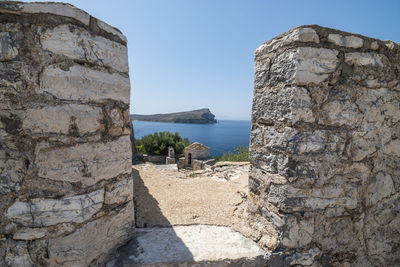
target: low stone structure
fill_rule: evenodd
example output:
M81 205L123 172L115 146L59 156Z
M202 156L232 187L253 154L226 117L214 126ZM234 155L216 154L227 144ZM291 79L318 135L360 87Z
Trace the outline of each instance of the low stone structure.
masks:
M174 164L176 163L175 154L174 148L171 146L169 147L168 148L168 155L166 159L166 164Z
M394 266L400 264L399 242L400 212L399 198L400 172L400 108L400 45L390 41L382 41L358 35L312 25L299 27L268 41L255 51L255 73L250 150L250 160L251 164L249 182L250 195L249 220L254 229L254 238L261 245L273 251L269 266Z
M209 147L206 146L197 142L195 142L187 146L184 150L184 158L179 158L178 163L178 168L186 168L188 167L193 169L194 170L200 170L204 168L206 164L205 161L209 160L211 158L210 153Z
M118 30L70 5L58 3L32 3L0 2L0 172L0 266L83 266L103 264L114 250L133 237L134 228L132 163L129 111L130 87L126 39Z

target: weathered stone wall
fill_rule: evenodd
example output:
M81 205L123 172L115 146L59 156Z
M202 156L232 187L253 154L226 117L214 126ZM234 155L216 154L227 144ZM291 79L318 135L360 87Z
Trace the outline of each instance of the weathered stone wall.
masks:
M248 220L254 229L254 237L259 243L273 251L270 266L298 265L327 266L391 266L400 265L400 205L399 197L400 175L400 46L392 41L382 41L313 25L299 27L273 39L259 47L255 53L255 75L250 152L251 168L249 182L251 204L248 209L252 215Z
M103 264L112 251L132 237L134 228L133 193L133 183L131 175L131 153L129 108L130 90L126 38L116 29L70 5L55 3L30 3L0 2L0 9L0 189L0 266L83 266Z

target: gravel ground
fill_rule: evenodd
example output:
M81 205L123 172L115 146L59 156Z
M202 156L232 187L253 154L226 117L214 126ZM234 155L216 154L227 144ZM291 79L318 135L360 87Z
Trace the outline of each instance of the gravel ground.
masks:
M210 169L203 171L177 170L175 165L157 165L150 163L146 163L133 166L135 186L136 221L137 227L203 224L225 226L230 226L234 229L240 230L240 228L245 227L244 220L248 187L248 163L219 162Z

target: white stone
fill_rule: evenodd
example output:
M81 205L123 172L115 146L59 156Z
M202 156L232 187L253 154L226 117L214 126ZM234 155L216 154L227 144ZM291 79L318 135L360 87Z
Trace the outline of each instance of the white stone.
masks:
M100 36L92 36L84 29L73 26L65 25L61 25L52 29L48 29L43 33L41 33L40 39L43 49L65 56L72 59L84 60L98 65L112 68L119 72L127 73L129 72L128 61L127 47L118 43Z
M131 201L124 207L118 211L113 212L107 216L101 217L84 225L75 232L66 236L62 236L54 239L49 239L49 256L50 266L65 266L84 267L88 266L95 260L102 263L119 247L123 245L132 238L135 230L134 217L134 209L133 202Z
M329 125L336 126L344 126L342 125L353 126L359 124L363 118L363 114L359 112L358 106L350 101L342 100L337 100L325 103L322 107L323 113L325 119L324 123Z
M302 87L293 86L282 88L276 91L269 91L261 93L254 98L253 105L253 120L260 120L266 122L274 122L278 121L282 122L287 121L292 124L294 124L299 121L308 122L314 122L315 120L312 109L312 102L307 90Z
M293 41L309 42L318 43L320 42L318 35L314 29L310 28L299 28L297 29L296 29L289 35L288 40Z
M13 247L9 247L5 250L7 251L5 255L5 261L9 267L32 267L36 266L32 261L28 250L28 246L26 242L22 243L19 243Z
M360 38L355 36L349 35L351 36L343 36L339 34L329 34L328 37L328 41L333 43L337 45L352 48L358 48L363 47L363 40Z
M109 204L124 203L129 201L133 199L133 178L134 177L130 176L126 178L111 185L110 188L107 188L105 194L105 204Z
M192 225L188 226L179 226L160 228L149 228L137 229L134 241L129 243L124 249L124 253L108 264L107 266L174 266L178 263L183 263L182 266L195 266L191 264L198 262L206 262L210 266L264 266L266 263L265 252L253 241L227 227L208 225ZM242 264L236 265L237 262Z
M22 128L25 130L29 130L34 133L49 133L68 134L68 133L72 124L77 128L80 135L83 135L95 132L100 129L102 120L103 118L102 109L98 107L94 107L86 105L72 104L67 105L49 106L38 109L27 109L23 121Z
M371 43L371 49L374 50L378 50L379 49L379 45L377 41L375 41Z
M309 218L299 221L294 217L289 217L286 221L286 232L283 233L283 237L281 242L283 246L290 248L297 248L305 246L312 241L312 236L314 232L314 218Z
M291 50L283 53L278 56L274 64L271 65L271 80L275 79L280 82L284 81L285 84L294 83L306 84L311 83L318 84L328 79L330 73L334 72L339 62L337 55L340 53L336 50L322 48L304 47L298 47L295 51Z
M302 83L319 83L327 79L329 75L328 74L332 73L336 68L338 64L338 51L336 50L321 48L299 47L294 55L294 59L296 64L296 73L294 76L294 81Z
M378 174L373 177L371 183L368 185L367 190L367 204L370 205L374 205L376 204L383 199L383 198L388 197L394 193L395 191L393 181L390 175L379 172Z
M97 20L97 24L99 28L107 32L117 36L122 40L125 42L127 42L127 40L125 36L117 29L102 21L98 19Z
M22 10L21 11L25 13L48 13L72 18L77 20L86 25L89 25L90 15L80 9L68 4L60 3L54 3L44 2L42 3L29 3L19 4L19 6Z
M9 207L5 215L11 220L26 226L48 226L66 222L81 223L89 219L97 212L101 209L104 201L104 188L90 193L71 197L67 197L60 199L33 199L30 203L16 201L13 205Z
M10 32L0 32L0 59L1 61L14 59L18 54L18 50L13 44L12 39L9 33Z
M37 146L35 153L36 157L35 163L38 168L38 176L45 178L60 181L65 181L77 183L87 186L93 185L102 180L110 179L122 174L131 174L131 144L129 136L123 136L117 140L105 143L90 143L80 144L70 147L47 147L43 144Z
M379 54L373 53L363 53L355 52L353 53L346 53L345 56L345 62L350 65L369 66L380 67L384 67L383 58L384 56Z
M33 240L41 238L45 236L47 232L45 229L39 228L22 228L13 234L13 239L18 240Z
M111 99L129 104L130 90L130 85L129 78L124 77L120 74L103 72L79 65L73 65L69 70L65 71L57 67L53 66L46 67L41 75L40 86L38 93L48 92L58 98L68 100L96 101L101 102Z
M318 43L320 42L319 37L315 30L311 28L299 28L295 29L291 32L279 38L276 38L266 43L265 43L258 48L256 49L255 54L258 55L264 53L272 52L272 51L296 41L303 42L309 42Z

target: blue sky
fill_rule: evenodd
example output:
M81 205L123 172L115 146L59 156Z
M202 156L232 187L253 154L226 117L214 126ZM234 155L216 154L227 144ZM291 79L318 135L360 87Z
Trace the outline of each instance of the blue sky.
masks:
M369 0L357 1L311 1L213 0L69 0L68 2L86 11L92 15L120 29L128 37L128 44L131 84L131 113L148 114L181 111L207 107L220 119L250 119L253 88L253 64L254 50L264 42L295 27L306 24L316 24L386 40L400 41L400 0L386 1L373 1Z

